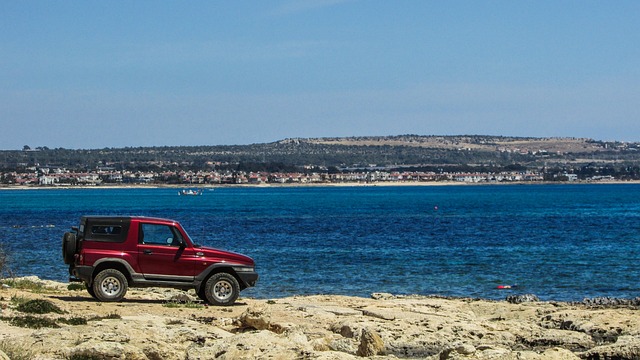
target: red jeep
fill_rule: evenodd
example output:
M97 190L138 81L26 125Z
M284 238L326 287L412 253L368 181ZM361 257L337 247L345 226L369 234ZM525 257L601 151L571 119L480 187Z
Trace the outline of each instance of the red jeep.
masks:
M62 245L64 262L69 265L70 281L84 282L90 295L100 301L120 301L125 295L128 287L167 287L187 290L193 288L201 299L215 305L230 305L235 302L241 290L255 285L258 278L253 260L245 255L204 247L194 244L186 232L177 221L167 219L142 217L82 216L80 226L64 234Z

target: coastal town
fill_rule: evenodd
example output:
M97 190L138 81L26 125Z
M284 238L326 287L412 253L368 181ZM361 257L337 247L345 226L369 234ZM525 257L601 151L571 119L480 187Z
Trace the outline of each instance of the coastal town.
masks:
M24 187L146 185L215 186L219 185L382 184L495 183L640 181L640 143L607 142L576 138L526 138L479 136L430 136L405 135L399 136L302 139L287 139L271 143L244 145L222 146L116 148L85 150L25 146L22 150L0 150L0 187Z
M596 175L585 178L579 178L578 174L562 172L546 173L535 171L469 172L381 171L349 171L333 173L325 172L272 172L218 171L191 171L187 170L156 172L134 171L121 171L100 169L84 172L77 172L61 168L54 169L38 167L32 167L23 172L8 172L0 174L1 184L5 187L17 186L21 187L100 186L127 185L178 185L191 186L288 184L293 185L354 184L405 184L472 183L477 184L488 183L527 183L549 181L572 182L608 182L626 179L619 179L611 175Z

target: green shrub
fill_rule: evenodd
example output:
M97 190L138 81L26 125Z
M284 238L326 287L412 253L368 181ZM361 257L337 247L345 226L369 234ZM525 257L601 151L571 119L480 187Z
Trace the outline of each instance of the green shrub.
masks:
M64 313L61 309L51 302L47 300L38 299L34 300L31 300L24 303L18 305L16 309L21 312L28 313L37 314L56 313L60 314Z
M73 317L68 319L66 318L59 318L58 321L59 322L64 324L76 326L77 325L86 325L87 323L87 319L80 317Z
M71 291L75 291L86 290L86 288L84 284L82 283L70 283L67 287L67 289Z
M9 323L14 326L36 329L45 328L59 328L55 321L51 319L41 317L37 317L29 315L19 317L15 317L10 319Z
M183 302L169 301L171 302L167 302L162 305L163 307L172 308L204 308L204 305L194 302L190 301L188 302Z
M91 321L99 321L105 319L120 319L122 318L119 314L115 313L110 313L110 314L103 316L98 316L92 317L87 320Z

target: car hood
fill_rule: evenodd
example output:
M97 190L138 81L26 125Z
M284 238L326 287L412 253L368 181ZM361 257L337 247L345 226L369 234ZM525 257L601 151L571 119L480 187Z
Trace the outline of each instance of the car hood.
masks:
M224 250L203 246L195 247L195 251L203 253L204 257L205 257L211 261L222 262L241 265L251 266L255 266L255 263L253 259L247 256L242 254Z

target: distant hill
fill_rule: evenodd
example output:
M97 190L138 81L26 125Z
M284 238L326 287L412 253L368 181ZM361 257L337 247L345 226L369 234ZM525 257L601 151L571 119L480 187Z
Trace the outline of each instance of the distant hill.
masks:
M0 168L5 170L36 165L80 169L93 169L101 167L120 169L170 168L199 169L210 167L236 167L243 164L249 168L265 164L283 168L309 166L347 168L369 168L467 166L508 166L516 164L525 167L534 167L592 163L637 166L640 162L640 143L606 142L580 138L541 138L471 135L441 136L399 135L389 136L323 138L292 138L269 143L223 146L140 147L112 148L83 150L38 148L19 151L0 151Z
M543 149L549 152L558 152L568 153L597 151L602 147L592 140L581 138L536 138L489 136L434 136L402 135L400 136L372 137L315 138L301 140L315 144L357 146L406 146L450 150L469 149L481 151L493 151L501 149L506 149L515 151L524 150L538 150Z

